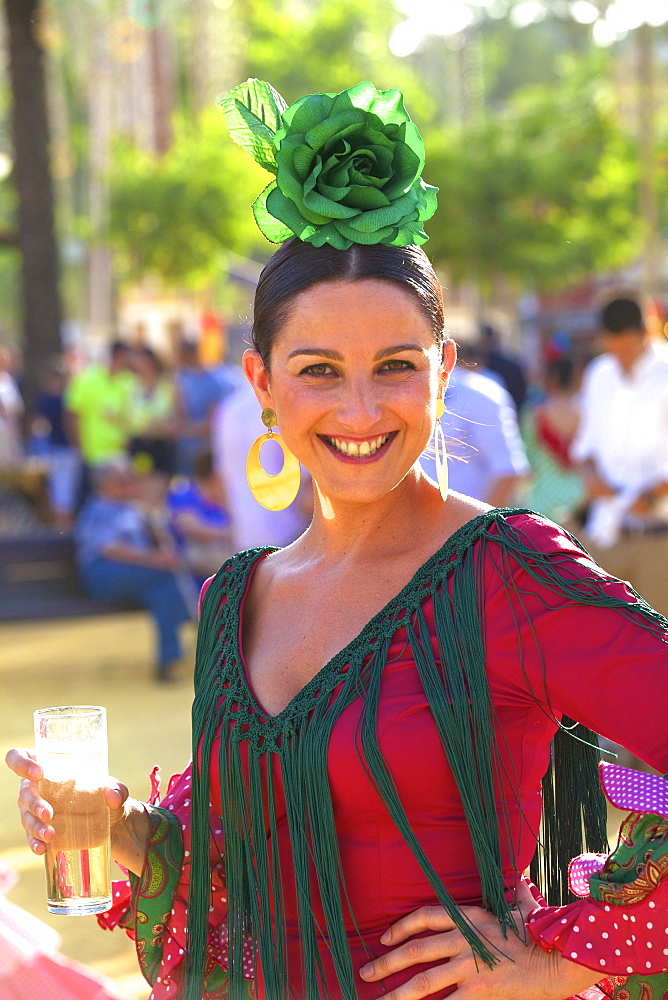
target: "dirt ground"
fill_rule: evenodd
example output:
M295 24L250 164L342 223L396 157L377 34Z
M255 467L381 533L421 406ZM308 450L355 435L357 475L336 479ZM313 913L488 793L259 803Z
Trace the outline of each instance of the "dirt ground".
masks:
M164 786L172 773L181 770L190 755L190 715L195 635L192 626L186 626L183 635L187 651L181 669L180 683L161 687L152 680L153 636L148 618L140 612L99 617L0 625L0 761L10 746L32 746L32 713L37 708L62 704L99 704L107 707L109 732L109 764L111 773L127 783L135 797L146 798L149 792L148 774L155 763L161 766ZM29 852L15 806L18 783L3 763L0 767L0 857L19 873L19 881L7 897L56 929L62 937L62 953L88 965L110 977L128 1000L146 1000L150 991L139 971L133 945L122 931L106 932L99 929L95 919L48 914L45 903L44 861Z

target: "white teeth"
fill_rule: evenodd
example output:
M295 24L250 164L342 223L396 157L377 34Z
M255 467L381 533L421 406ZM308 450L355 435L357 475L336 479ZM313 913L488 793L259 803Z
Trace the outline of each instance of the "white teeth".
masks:
M385 444L389 438L389 434L378 437L369 441L363 441L359 443L328 437L327 439L331 445L344 454L356 457L367 457L375 454L377 450Z

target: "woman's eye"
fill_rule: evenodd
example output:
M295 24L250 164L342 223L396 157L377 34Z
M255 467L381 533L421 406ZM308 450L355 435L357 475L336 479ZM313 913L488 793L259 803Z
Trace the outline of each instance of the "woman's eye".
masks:
M326 376L332 372L332 369L330 365L325 363L318 363L305 367L300 374L318 377Z
M385 362L378 371L400 372L405 371L414 370L415 366L411 363L407 361L399 359L395 359Z

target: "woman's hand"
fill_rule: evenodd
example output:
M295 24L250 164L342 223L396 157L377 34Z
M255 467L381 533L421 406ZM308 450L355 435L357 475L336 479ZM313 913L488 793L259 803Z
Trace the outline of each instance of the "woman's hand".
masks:
M462 907L462 911L485 939L503 954L492 969L476 958L465 940L443 908L439 906L424 906L397 921L381 938L382 945L393 945L392 950L363 967L359 974L366 982L373 982L416 965L430 964L401 986L382 994L382 1000L419 1000L454 986L457 992L457 1000L562 1000L595 984L603 975L563 958L558 951L545 952L526 935L522 926L526 917L538 906L525 885L517 892L520 903L515 920L523 937L517 937L511 929L505 939L497 918L480 907ZM425 932L435 932L426 937L415 937Z
M143 804L129 798L127 786L110 777L110 782L105 791L105 798L110 811L110 820L113 857L122 865L137 874L141 873L150 824L148 814ZM21 778L18 802L21 820L31 851L40 856L46 852L47 846L55 836L55 829L50 823L53 817L53 808L39 793L39 782L43 775L42 767L36 762L34 751L25 749L13 748L6 754L6 762L9 768Z

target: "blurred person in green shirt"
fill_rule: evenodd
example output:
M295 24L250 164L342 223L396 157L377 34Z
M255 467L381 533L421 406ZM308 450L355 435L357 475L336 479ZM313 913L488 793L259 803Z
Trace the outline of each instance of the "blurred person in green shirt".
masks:
M73 377L69 383L65 396L66 424L68 439L80 451L84 470L81 501L90 493L92 470L125 455L129 434L128 417L130 402L138 380L132 370L133 349L119 340L110 345L107 363L91 365Z

